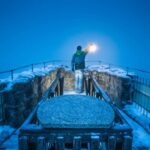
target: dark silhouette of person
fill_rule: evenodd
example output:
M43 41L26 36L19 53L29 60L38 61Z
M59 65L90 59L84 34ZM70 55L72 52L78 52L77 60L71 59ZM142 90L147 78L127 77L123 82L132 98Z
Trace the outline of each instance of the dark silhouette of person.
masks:
M71 65L73 73L74 71L75 73L75 91L79 93L81 93L83 90L83 72L85 68L85 58L88 53L88 48L84 50L86 51L82 51L82 47L81 46L77 46L77 49L72 58Z

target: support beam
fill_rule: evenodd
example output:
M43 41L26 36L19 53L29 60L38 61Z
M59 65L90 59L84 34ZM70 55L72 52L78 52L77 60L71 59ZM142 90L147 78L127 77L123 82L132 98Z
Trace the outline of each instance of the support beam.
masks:
M73 142L73 150L80 150L81 148L81 137L79 136L75 136Z
M64 150L65 147L63 146L65 145L64 141L64 137L57 137L56 148L56 150Z
M28 140L27 136L23 136L19 138L19 150L28 150Z
M100 150L100 140L99 136L91 136L91 150Z
M64 83L64 77L62 77L59 79L60 85L60 95L63 95L63 91Z
M115 150L116 148L116 137L114 136L110 136L108 139L108 150Z
M132 150L132 137L130 136L124 136L123 149L124 150Z
M37 146L37 150L46 150L46 146L45 137L38 137Z

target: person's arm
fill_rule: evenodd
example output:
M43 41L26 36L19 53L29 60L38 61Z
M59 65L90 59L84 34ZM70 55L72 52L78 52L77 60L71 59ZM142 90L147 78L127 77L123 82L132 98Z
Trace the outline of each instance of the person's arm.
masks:
M71 65L72 71L76 70L75 69L75 56L74 54L72 58Z
M86 48L84 51L85 55L89 53L89 48Z

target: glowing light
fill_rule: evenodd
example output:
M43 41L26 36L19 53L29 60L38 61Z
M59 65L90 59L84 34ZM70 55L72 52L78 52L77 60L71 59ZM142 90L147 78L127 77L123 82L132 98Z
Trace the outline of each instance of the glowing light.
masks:
M89 50L89 52L94 53L96 52L97 48L98 47L94 44L90 44L88 48Z

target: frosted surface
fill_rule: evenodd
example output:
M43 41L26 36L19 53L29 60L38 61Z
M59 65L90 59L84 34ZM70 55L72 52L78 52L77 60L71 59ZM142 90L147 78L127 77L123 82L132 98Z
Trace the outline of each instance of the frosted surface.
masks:
M37 116L40 123L46 128L107 128L111 127L112 124L114 119L114 112L112 108L105 102L93 97L81 95L66 95L64 96L59 96L44 102L40 106L37 111Z

